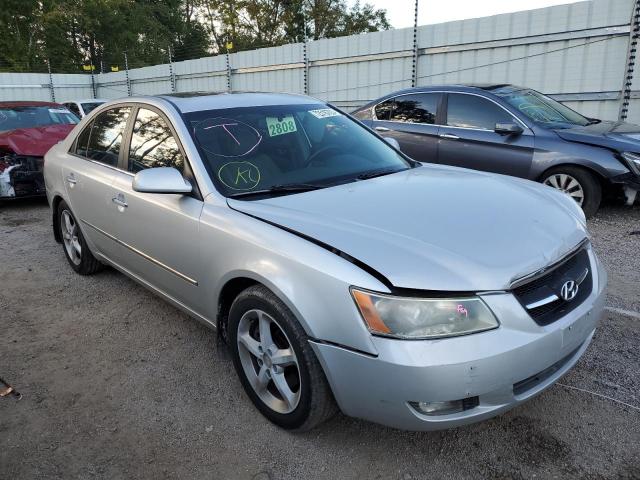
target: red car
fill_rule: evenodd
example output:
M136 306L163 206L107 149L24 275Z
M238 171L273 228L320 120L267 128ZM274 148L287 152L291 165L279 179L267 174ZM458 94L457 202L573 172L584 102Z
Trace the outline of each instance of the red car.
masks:
M54 145L65 138L80 120L64 106L56 103L46 102L14 101L16 102L0 102L0 198L9 198L45 195L45 187L42 173L45 153Z

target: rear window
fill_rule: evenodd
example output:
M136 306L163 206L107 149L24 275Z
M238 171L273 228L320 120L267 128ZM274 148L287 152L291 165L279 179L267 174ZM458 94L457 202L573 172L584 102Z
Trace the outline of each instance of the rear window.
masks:
M411 123L434 124L438 105L440 98L440 93L421 93L417 94L403 95L395 98L395 107L391 115L391 120L400 122Z
M53 105L54 106L25 106L6 108L0 107L0 131L5 131L23 128L30 128L58 124L76 124L79 118L69 111L66 107Z
M77 153L90 159L115 167L118 165L119 154L124 132L127 122L131 107L116 107L98 114L92 123L91 128L87 127L78 138Z

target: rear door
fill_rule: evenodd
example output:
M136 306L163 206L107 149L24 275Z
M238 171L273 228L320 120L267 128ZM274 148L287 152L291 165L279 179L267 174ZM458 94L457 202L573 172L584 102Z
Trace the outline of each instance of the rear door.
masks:
M376 118L373 122L373 128L382 136L394 138L399 142L402 152L415 160L423 162L436 162L437 156L439 127L438 122L438 108L441 102L442 94L435 92L430 92L401 95L376 106L374 110Z
M531 168L534 145L534 137L532 132L509 112L493 101L475 94L461 93L448 93L444 103L446 114L444 120L446 124L439 129L438 163L511 175L527 178ZM495 132L495 123L517 123L525 129L521 135L502 135Z
M198 242L199 220L203 205L189 165L176 133L165 116L154 107L143 105L136 110L131 133L123 160L122 169L116 173L112 191L113 201L110 206L116 217L116 236L124 247L120 264L129 271L175 300L192 306L203 305L208 298L201 294L198 285L202 272ZM194 192L188 195L135 192L132 187L133 176L141 170L156 167L175 167L193 184Z
M112 207L112 186L121 153L123 137L131 111L131 106L118 106L102 112L81 132L68 155L62 170L69 205L80 224L83 233L94 247L94 253L99 253L110 259L117 255L118 247L113 238L115 214Z

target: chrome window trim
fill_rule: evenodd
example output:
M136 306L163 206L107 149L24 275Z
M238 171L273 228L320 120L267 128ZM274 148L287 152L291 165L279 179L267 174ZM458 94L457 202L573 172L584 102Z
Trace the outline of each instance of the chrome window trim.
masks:
M560 258L546 266L536 271L512 280L509 286L509 290L519 287L536 279L558 268L581 250L581 249L590 245L590 239L586 238L579 243Z
M115 242L149 261L173 274L193 285L198 287L198 282L190 277L170 267L156 259L121 240L96 226L82 219L81 222L98 232L104 235Z
M136 176L130 172L124 170L114 166L91 159L88 158L69 151L68 154L75 157L80 159L97 165L102 166L115 171L126 174L132 177Z
M371 107L371 113L373 121L380 121L403 124L416 125L426 125L438 127L455 128L480 131L492 132L495 130L471 127L460 127L448 125L436 124L429 124L417 123L403 122L391 120L379 120L375 114L375 107L385 101L392 100L399 97L409 95L430 93L453 94L459 94L476 96L487 100L493 103L513 117L525 130L528 134L532 134L532 131L530 127L516 115L515 115L505 107L497 102L493 99L480 94L469 92L450 91L442 90L430 90L428 91L420 91L400 94L386 99L376 104Z

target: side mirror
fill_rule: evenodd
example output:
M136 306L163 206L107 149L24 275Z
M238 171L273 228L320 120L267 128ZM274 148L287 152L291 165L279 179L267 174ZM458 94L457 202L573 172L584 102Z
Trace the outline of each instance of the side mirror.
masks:
M515 123L496 123L494 131L501 135L519 135L523 133L523 128L519 125Z
M388 137L384 137L384 140L389 144L398 150L400 150L400 145L398 141L394 138Z
M134 191L148 193L175 194L186 194L192 192L192 187L190 183L186 181L178 170L172 167L160 167L141 170L136 174L133 180L132 187Z

